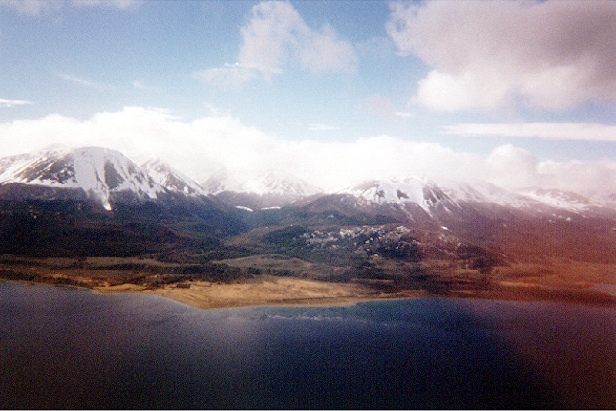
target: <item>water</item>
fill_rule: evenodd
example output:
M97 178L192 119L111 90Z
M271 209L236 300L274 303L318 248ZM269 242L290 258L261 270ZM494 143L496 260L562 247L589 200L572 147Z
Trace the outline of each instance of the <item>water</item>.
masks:
M133 294L103 295L76 289L0 281L0 408L244 408L381 408L616 408L616 307L574 305L542 302L515 302L439 299L368 302L346 307L292 308L260 307L220 310L198 310L159 297Z

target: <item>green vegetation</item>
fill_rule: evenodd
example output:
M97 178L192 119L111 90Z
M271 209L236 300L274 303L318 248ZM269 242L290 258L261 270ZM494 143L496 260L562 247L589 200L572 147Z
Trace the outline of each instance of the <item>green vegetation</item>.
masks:
M243 222L234 211L202 203L173 203L163 206L157 203L122 205L107 213L87 201L0 201L0 278L88 287L110 287L129 284L150 289L169 287L188 288L195 281L223 284L259 282L266 278L289 277L335 283L359 284L381 295L397 295L402 292L418 290L432 294L473 296L494 295L507 287L525 287L537 296L553 285L566 288L587 287L589 283L614 284L613 267L610 276L600 275L602 264L592 268L598 273L590 277L584 271L591 263L564 261L559 262L517 263L497 252L464 241L449 232L420 229L387 220L372 215L368 224L353 223L341 226L340 221L351 222L344 213L335 210L326 215L321 209L311 212L288 208L258 213L245 213ZM577 267L573 273L568 267Z
M164 207L156 203L147 203L140 205L118 205L111 214L102 212L92 203L85 201L30 201L0 201L0 253L34 256L60 256L64 257L83 256L134 256L151 254L200 253L221 249L221 232L232 234L240 232L243 226L239 220L219 210L188 204Z
M259 276L292 277L339 283L356 281L380 290L423 289L430 285L430 277L418 263L422 261L422 245L408 229L394 225L374 226L316 226L295 224L261 227L242 233L243 222L212 207L199 207L194 204L179 204L164 207L155 203L119 206L111 213L103 213L90 203L70 201L31 201L15 203L0 201L0 252L6 255L0 259L0 276L7 278L95 287L131 284L152 288L201 280L217 283L228 283L258 280ZM467 268L488 271L496 262L479 248L466 247L456 258ZM286 209L277 216L289 220L291 214ZM238 235L225 238L221 233ZM253 262L248 265L242 264L247 259ZM307 215L305 221L315 220Z
M100 286L112 286L124 284L132 284L152 288L156 288L163 285L199 280L217 283L231 283L247 281L254 278L254 272L222 263L188 264L166 263L151 259L106 257L74 258L39 258L4 255L0 257L0 278L12 280L19 280L79 286L90 288Z

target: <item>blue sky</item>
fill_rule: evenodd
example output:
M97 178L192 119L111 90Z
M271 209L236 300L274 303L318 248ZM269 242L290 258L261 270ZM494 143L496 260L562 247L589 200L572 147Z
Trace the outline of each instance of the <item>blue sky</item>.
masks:
M238 175L257 174L272 168L330 188L366 178L405 177L416 173L434 179L486 180L509 187L536 185L584 191L588 195L616 193L616 2L446 1L429 2L341 1L298 2L75 0L0 0L0 139L4 156L40 149L53 144L109 146L138 160L148 155L158 155L200 182L223 167Z

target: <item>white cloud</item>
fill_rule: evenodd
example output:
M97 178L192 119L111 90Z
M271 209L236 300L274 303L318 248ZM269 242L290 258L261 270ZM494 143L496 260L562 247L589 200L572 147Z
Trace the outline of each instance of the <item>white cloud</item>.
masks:
M396 44L401 55L416 55L433 69L419 84L414 101L436 110L450 111L479 109L488 111L498 109L508 110L522 106L538 110L557 111L566 110L588 101L616 100L616 4L608 1L592 1L585 2L561 0L533 1L433 1L411 4L395 3L391 5L391 17L385 28Z
M555 140L616 141L616 126L593 123L489 123L463 123L455 125L443 126L447 134L466 136L507 137L536 138Z
M539 163L538 159L528 151L520 148L515 147L509 144L495 148L485 161L491 173L491 182L504 187L523 187L541 185L542 179L538 171Z
M32 16L36 16L44 12L61 9L63 3L58 1L38 0L0 0L0 6L5 6L11 8L15 10L20 14L24 14Z
M23 100L18 100L0 99L0 107L12 107L24 105L28 105L33 104L32 102Z
M406 111L398 111L391 100L387 97L377 94L375 94L367 98L359 107L360 111L364 111L388 120L395 120L404 122L415 115L414 113Z
M18 13L33 16L37 16L43 13L47 13L60 10L64 7L70 6L79 7L105 7L123 10L134 9L143 4L143 0L0 0L0 6L7 6L17 11Z
M141 90L151 92L160 92L160 88L152 86L140 80L133 80L132 85L133 89ZM107 89L114 88L111 86L106 86Z
M68 81L81 85L91 88L98 88L96 89L104 88L105 86L79 77L74 75L68 74L64 74L60 73L56 75L62 79Z
M333 72L342 72L351 73L356 70L357 58L354 48L350 43L340 39L334 29L326 24L319 30L311 29L294 7L288 2L266 1L252 7L250 21L239 30L243 41L239 51L238 62L234 65L227 64L223 67L205 70L194 74L195 78L209 82L235 85L255 78L256 73L260 73L268 80L272 75L283 73L282 67L289 61L299 62L304 68L314 73Z
M361 108L366 110L372 114L375 114L385 118L390 118L395 116L395 108L393 102L387 97L382 95L376 94L367 98Z
M95 7L100 6L114 8L121 10L125 10L139 8L144 2L144 0L72 0L71 3L78 7Z
M487 156L457 151L439 144L412 142L388 136L365 137L349 142L310 140L285 140L244 125L236 118L229 116L210 116L187 122L165 109L126 107L122 111L99 113L87 120L82 121L56 114L33 120L22 120L0 123L0 142L3 148L3 156L38 150L57 143L72 146L104 146L118 150L139 162L152 154L162 158L200 183L224 166L236 178L265 173L272 170L296 176L326 189L333 189L367 179L392 177L423 176L438 182L442 180L453 180L470 182L482 180L512 188L527 186L539 186L573 190L585 195L604 195L616 192L616 163L607 161L597 162L569 162L539 161L532 153L512 145L505 145L497 148Z
M259 72L255 69L242 66L238 63L232 64L225 64L225 66L220 68L213 68L193 73L193 78L206 82L224 86L230 86L239 87L244 83L255 78Z
M296 51L303 66L313 72L326 72L330 71L351 73L355 71L357 57L353 48L350 44L337 38L337 35L331 26L325 25L320 32L313 31L309 29L300 37L299 41L300 45Z
M280 72L280 66L288 57L288 47L299 47L298 36L302 33L310 31L303 19L290 3L284 2L262 2L252 8L250 22L240 29L243 41L239 54L239 61L243 66L257 69L267 75Z

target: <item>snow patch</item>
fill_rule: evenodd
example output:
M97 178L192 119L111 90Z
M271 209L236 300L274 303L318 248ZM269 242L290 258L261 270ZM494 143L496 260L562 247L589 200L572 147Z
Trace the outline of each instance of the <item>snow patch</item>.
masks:
M157 184L142 170L133 162L117 151L98 147L86 147L75 149L60 149L16 156L0 159L0 183L19 183L32 184L50 187L77 188L83 189L89 197L97 201L107 210L112 210L111 194L117 192L133 192L140 198L156 199L159 193L164 192L164 188Z
M413 177L401 180L396 179L382 180L373 180L345 189L339 191L340 194L349 194L369 203L384 204L397 204L401 205L410 204L415 204L419 206L431 216L438 207L441 206L443 211L450 212L459 206L454 200L450 198L435 184L421 178L416 177Z

